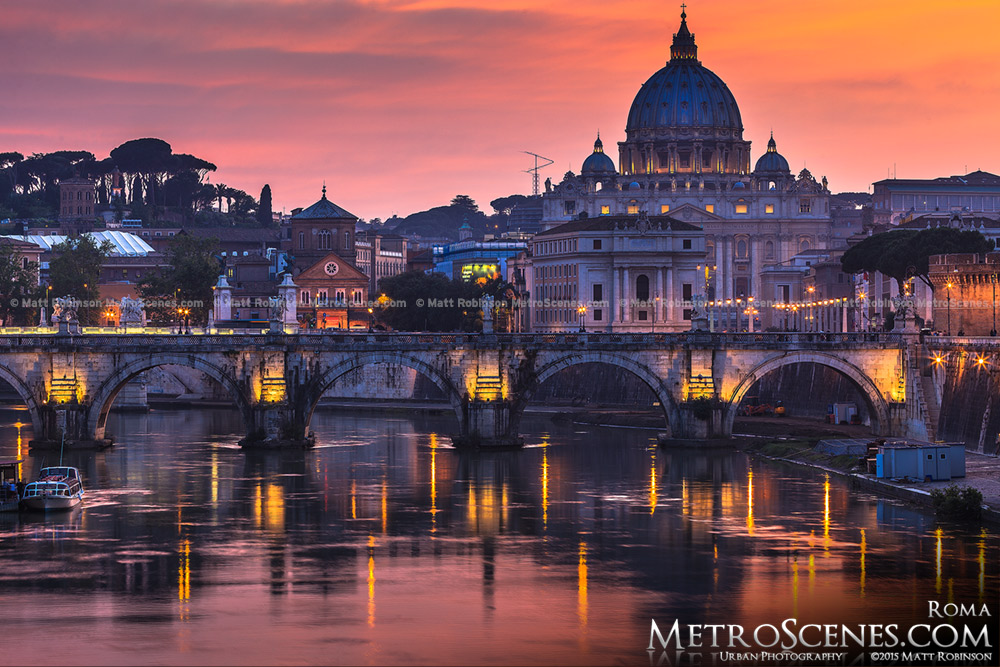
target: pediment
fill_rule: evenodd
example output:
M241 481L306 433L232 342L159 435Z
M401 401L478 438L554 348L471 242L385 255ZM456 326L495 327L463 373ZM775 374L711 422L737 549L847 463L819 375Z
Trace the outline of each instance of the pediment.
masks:
M682 205L670 211L667 215L672 218L693 224L697 224L707 222L724 221L722 217L707 211L703 208L695 206L691 204L682 204Z

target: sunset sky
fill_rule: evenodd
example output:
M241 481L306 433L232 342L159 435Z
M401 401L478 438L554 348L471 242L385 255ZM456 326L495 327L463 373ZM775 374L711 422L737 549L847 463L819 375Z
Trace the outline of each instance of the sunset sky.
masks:
M615 162L629 107L641 84L666 62L680 6L655 0L131 0L38 0L20 3L6 1L0 28L0 150L27 154L62 149L90 150L100 159L125 140L153 136L220 166L209 178L258 196L263 183L271 184L277 211L312 204L325 179L331 199L362 218L400 216L447 202L457 193L469 194L488 212L491 198L530 191L530 150L556 160L541 176L558 181L566 170L578 172L598 130ZM795 173L805 165L818 177L827 175L832 191L866 190L895 166L897 177L937 177L978 169L1000 172L1000 39L1000 3L995 0L849 0L828 2L688 0L688 22L697 39L700 61L727 82L739 104L754 160L764 151L770 130Z

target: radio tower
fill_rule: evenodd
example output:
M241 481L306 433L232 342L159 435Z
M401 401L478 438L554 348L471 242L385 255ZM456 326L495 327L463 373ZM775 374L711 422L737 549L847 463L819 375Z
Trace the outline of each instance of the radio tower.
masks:
M533 195L539 195L539 170L554 163L554 161L550 159L528 151L521 151L534 157L534 166L532 169L524 170L524 173L528 173L532 175ZM545 162L539 165L539 160L544 160Z

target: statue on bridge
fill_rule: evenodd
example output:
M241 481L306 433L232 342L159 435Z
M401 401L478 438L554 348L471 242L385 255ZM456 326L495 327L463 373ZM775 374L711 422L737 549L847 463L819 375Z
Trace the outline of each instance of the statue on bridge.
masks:
M137 326L145 326L146 322L146 315L144 309L144 301L141 299L133 299L126 296L121 299L120 306L120 324L126 328L130 325Z
M709 331L710 325L706 305L706 300L705 295L693 295L691 301L692 305L691 314L691 331Z
M53 311L51 317L52 324L56 326L61 333L79 333L79 322L75 308L76 301L71 297L61 297L53 300Z
M280 297L271 297L269 300L269 320L273 321L284 322L285 312L286 314L287 304L285 299Z

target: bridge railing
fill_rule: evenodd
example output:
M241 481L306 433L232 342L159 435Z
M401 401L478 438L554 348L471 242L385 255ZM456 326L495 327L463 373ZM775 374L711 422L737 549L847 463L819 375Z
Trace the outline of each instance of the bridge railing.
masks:
M392 345L410 347L442 346L465 347L504 345L526 347L581 347L604 346L666 347L691 343L698 346L747 347L899 346L903 343L903 334L893 332L881 333L746 332L726 333L692 332L664 333L614 333L592 332L542 333L505 333L484 335L479 333L373 332L314 331L289 334L263 332L259 329L215 331L206 333L201 330L186 334L160 329L135 332L112 331L108 328L87 328L80 334L57 334L53 329L25 328L20 330L0 329L0 349L18 347L42 347L54 344L65 344L101 347L169 347L188 348L202 346L236 347L270 345L302 345L307 347ZM999 345L996 338L936 337L928 343L940 342L940 346Z

